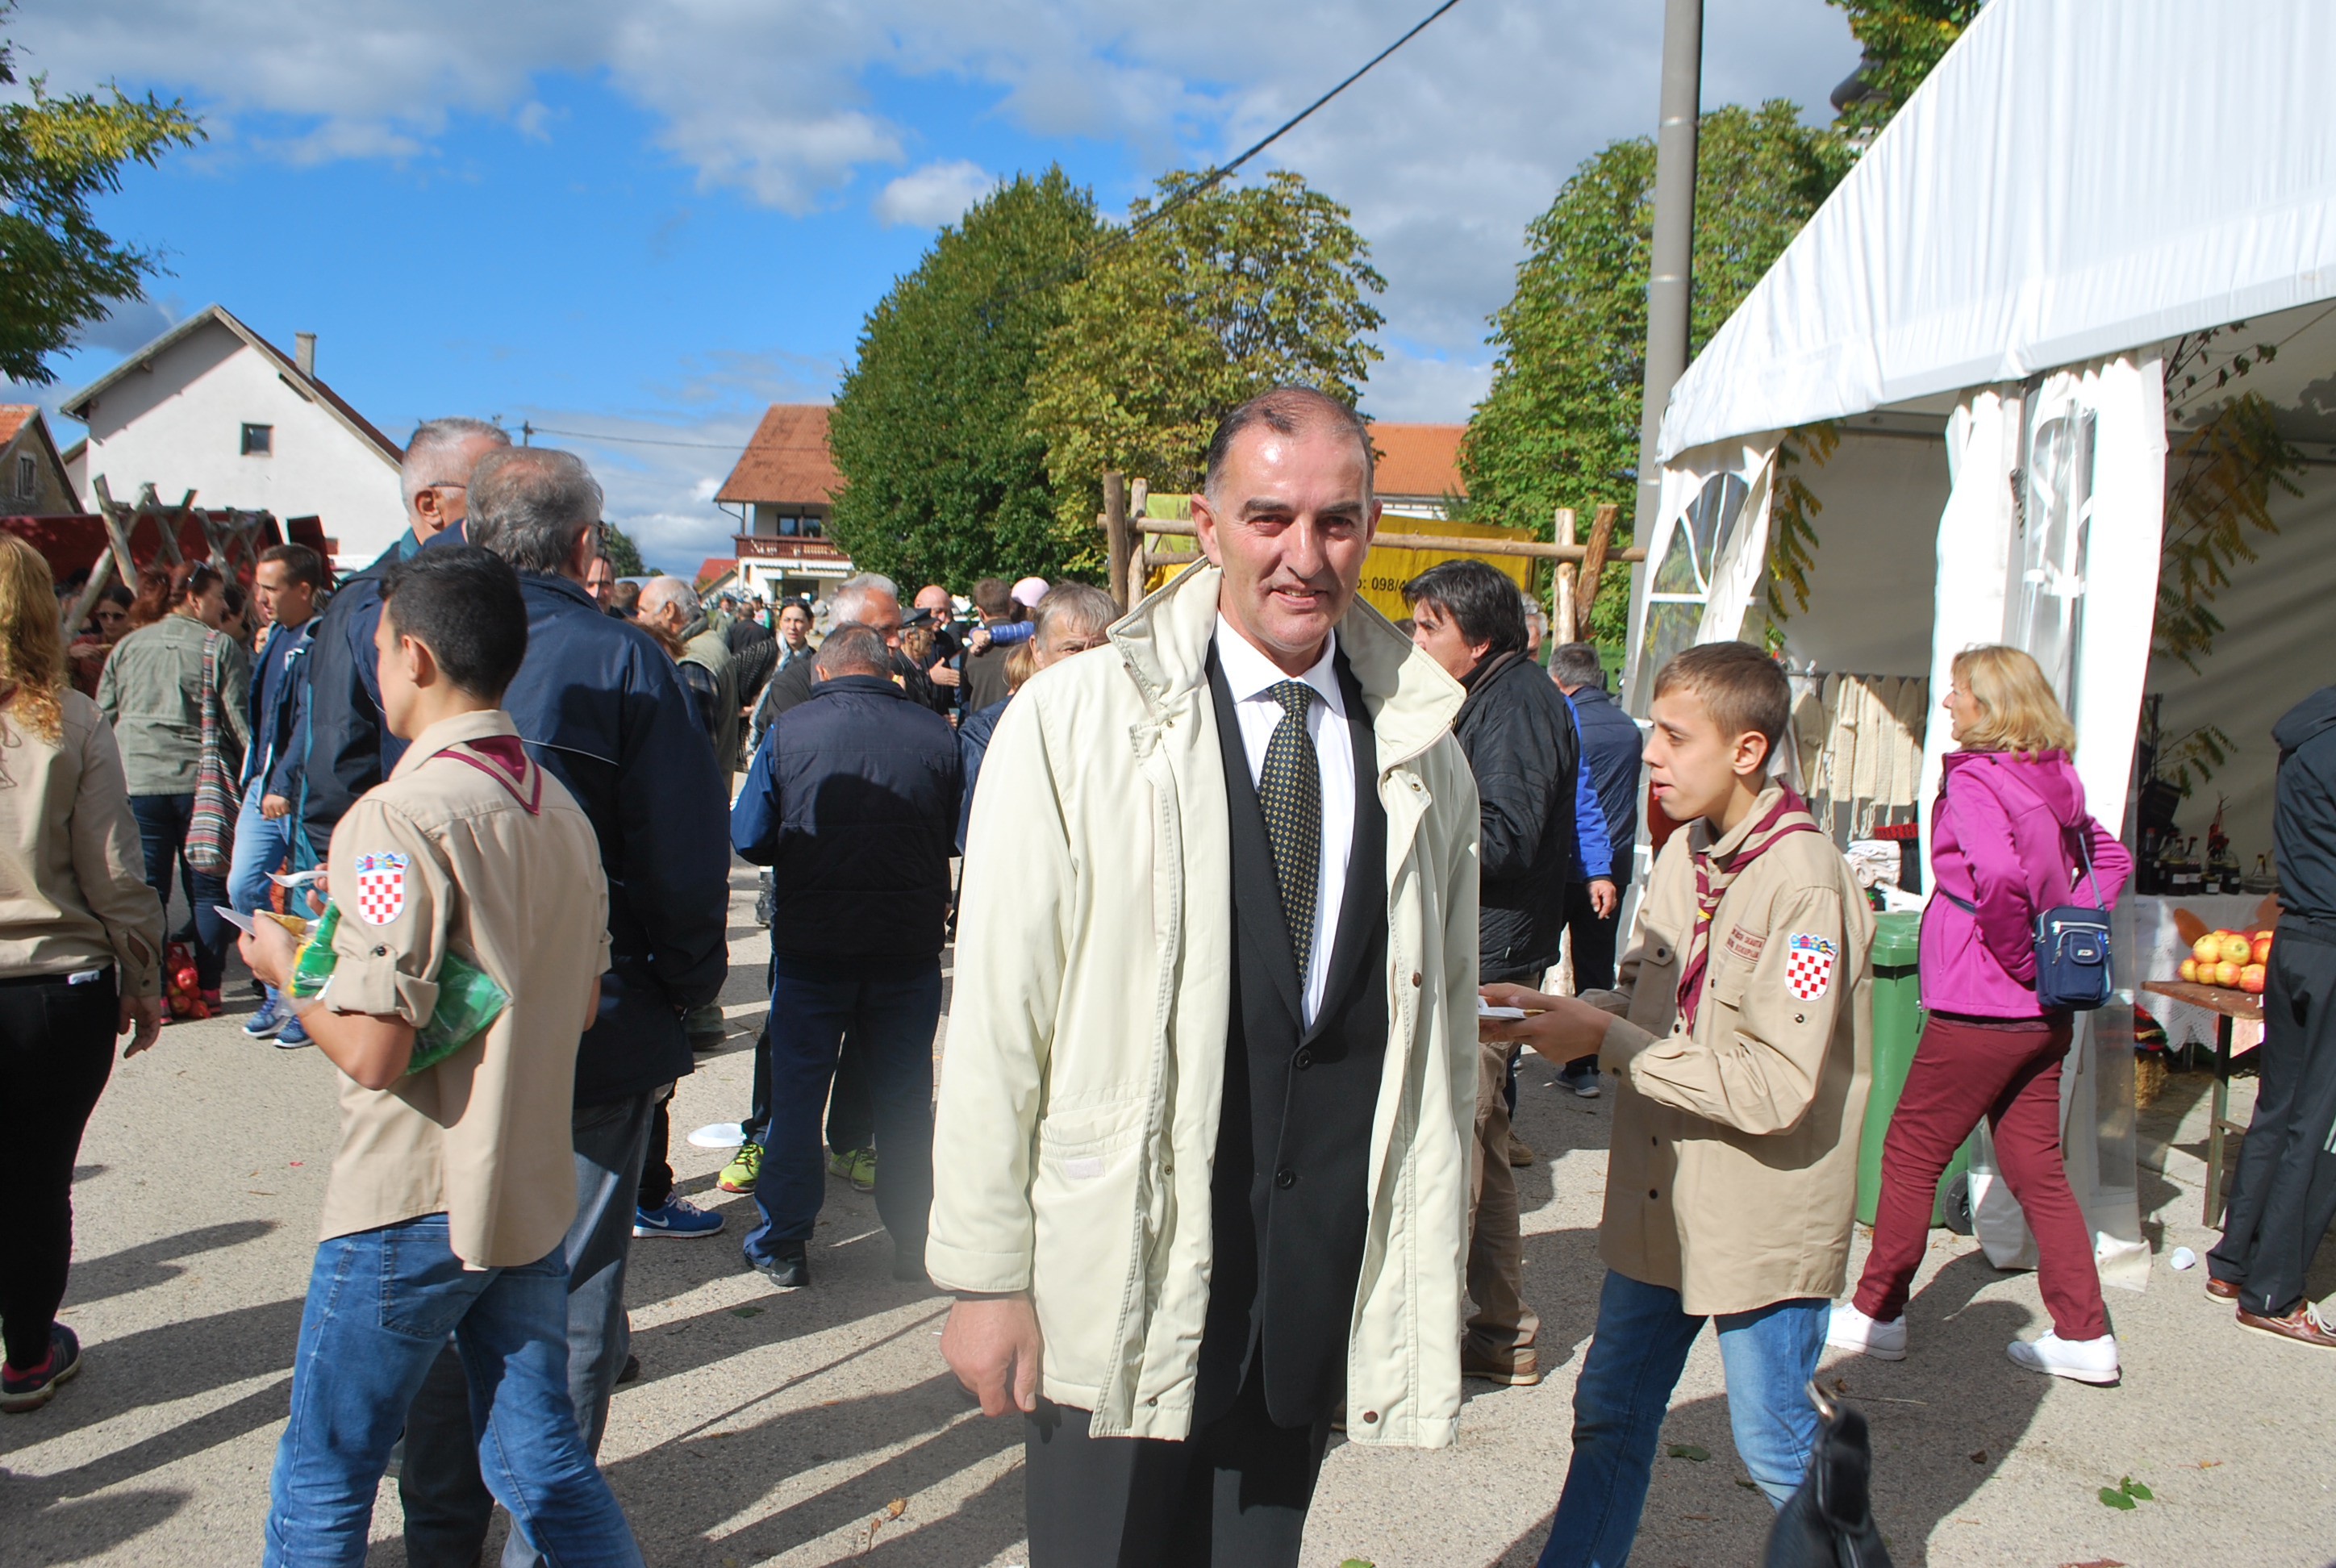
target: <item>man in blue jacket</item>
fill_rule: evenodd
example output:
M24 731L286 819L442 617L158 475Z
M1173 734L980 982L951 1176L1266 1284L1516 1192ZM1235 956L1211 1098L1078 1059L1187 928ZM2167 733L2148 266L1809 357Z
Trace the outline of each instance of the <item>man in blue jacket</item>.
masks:
M1616 889L1628 881L1628 867L1635 842L1643 737L1636 723L1616 705L1606 690L1604 670L1593 645L1577 642L1552 650L1549 676L1572 704L1579 733L1582 774L1592 789L1611 853L1604 889L1599 890L1596 867L1584 867L1584 875L1567 885L1565 914L1576 993L1612 989L1621 907ZM1581 1097L1596 1098L1601 1091L1595 1055L1566 1065L1560 1080Z
M280 544L263 552L255 570L254 592L271 621L255 663L250 689L250 744L246 753L228 887L229 905L245 915L270 902L269 873L287 864L291 853L292 816L305 754L310 638L316 618L315 605L325 581L324 562L316 550L298 544ZM268 987L261 1007L243 1027L253 1038L272 1038L284 1049L311 1044L298 1019L282 1007L278 992Z
M453 417L423 422L410 438L400 471L409 527L398 541L363 570L345 579L313 633L308 672L310 711L295 856L300 865L321 864L335 826L357 797L384 780L405 747L382 723L373 638L381 611L377 579L390 567L442 536L460 540L472 469L482 455L510 444L506 432L483 420Z
M553 448L504 448L481 457L469 478L468 538L517 568L530 619L527 656L502 704L533 758L568 788L594 826L609 889L610 969L601 978L599 1013L579 1044L572 1117L579 1208L568 1235L569 1388L588 1446L598 1452L609 1398L628 1353L622 1291L647 1135L657 1106L693 1066L682 1015L717 998L727 973L728 848L722 836L726 797L692 702L671 661L645 631L601 613L584 584L600 541L601 491L579 459ZM492 1502L477 1475L476 1448L459 1359L443 1355L409 1412L402 1487L409 1563L469 1563L476 1558ZM505 1568L539 1561L515 1532Z
M764 740L731 816L731 844L748 862L774 866L780 884L807 891L778 905L771 928L773 988L768 1036L770 1107L754 1198L762 1222L745 1240L746 1261L783 1290L808 1285L807 1245L824 1192L824 1150L821 1122L846 1029L866 1063L881 1174L875 1190L879 1212L894 1242L894 1277L920 1281L931 1196L931 1048L941 1001L940 965L962 781L955 735L948 721L911 697L891 674L891 651L880 629L849 622L835 628L819 650L811 698L779 716Z

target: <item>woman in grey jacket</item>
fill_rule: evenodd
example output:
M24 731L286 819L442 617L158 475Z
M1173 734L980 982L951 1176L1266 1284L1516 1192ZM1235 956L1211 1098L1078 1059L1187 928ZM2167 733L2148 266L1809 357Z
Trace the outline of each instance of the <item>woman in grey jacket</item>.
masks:
M46 1402L79 1366L79 1345L72 1330L55 1323L72 1253L70 1183L83 1128L111 1072L112 1037L136 1026L131 1053L147 1047L159 1027L162 911L143 877L116 743L92 702L67 681L50 570L37 552L15 535L0 535L0 1104L8 1106L8 1136L0 1139L0 1213L7 1217L0 1264L0 1335L6 1351L0 1379L0 1410L26 1410Z
M199 985L209 1008L218 1011L229 928L215 911L229 902L224 878L198 872L183 860L200 754L204 653L212 648L221 741L229 778L238 776L248 734L248 654L240 643L219 631L226 617L226 580L205 562L183 562L163 574L145 573L140 599L159 598L170 610L123 638L106 664L99 684L98 706L114 728L142 846L148 881L167 911L172 868L177 865L191 911Z

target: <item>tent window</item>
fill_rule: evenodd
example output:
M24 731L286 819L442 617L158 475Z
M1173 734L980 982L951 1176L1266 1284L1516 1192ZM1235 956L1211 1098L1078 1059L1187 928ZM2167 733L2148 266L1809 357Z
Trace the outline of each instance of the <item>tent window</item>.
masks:
M2019 480L2019 511L2007 601L2010 612L2006 640L2031 653L2073 717L2075 662L2082 628L2082 607L2093 489L2097 417L2089 409L2074 408L2036 423L2030 433L2028 462Z
M1733 537L1751 489L1745 478L1732 472L1711 476L1670 529L1650 586L1640 668L1650 679L1670 657L1691 644L1707 602L1717 560Z

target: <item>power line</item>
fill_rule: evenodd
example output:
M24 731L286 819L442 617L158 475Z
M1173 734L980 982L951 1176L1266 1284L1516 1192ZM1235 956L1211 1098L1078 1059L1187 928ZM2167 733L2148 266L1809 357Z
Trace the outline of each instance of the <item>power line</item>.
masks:
M594 442L736 452L744 451L744 443L708 443L623 436L552 429L523 422L521 427L523 440L539 433Z
M1209 190L1331 101L1457 5L1460 0L1443 0L1430 13L1351 73L1241 153L1179 190L1164 202L1106 240L1093 247L1054 273L1027 285L996 303L1001 306L1056 283L1130 241L1174 210Z

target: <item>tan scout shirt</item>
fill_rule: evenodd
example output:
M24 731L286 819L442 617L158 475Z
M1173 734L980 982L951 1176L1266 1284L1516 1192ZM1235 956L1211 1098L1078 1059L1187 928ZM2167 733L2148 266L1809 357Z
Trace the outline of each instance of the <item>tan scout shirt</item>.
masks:
M452 950L492 977L511 1001L485 1033L451 1057L379 1092L348 1081L341 1094L345 1132L325 1197L322 1236L328 1239L440 1212L449 1214L452 1251L478 1269L535 1262L560 1242L576 1211L570 1125L574 1064L594 979L608 967L607 891L595 831L568 792L518 750L509 716L498 710L446 719L419 735L386 782L361 796L335 830L329 852L332 896L341 911L335 969L322 999L336 1010L397 1017L420 1028L433 1016L441 958Z
M1600 1251L1609 1266L1633 1280L1678 1290L1690 1315L1747 1311L1789 1298L1836 1296L1843 1289L1854 1213L1857 1150L1869 1079L1871 913L1843 857L1820 832L1783 837L1736 877L1714 912L1704 992L1692 1035L1678 1024L1677 986L1697 907L1692 851L1710 842L1708 825L1700 820L1672 836L1655 864L1615 991L1586 993L1584 999L1619 1015L1602 1037L1601 1065L1619 1076ZM1718 847L1728 851L1767 813L1778 794L1774 784Z

